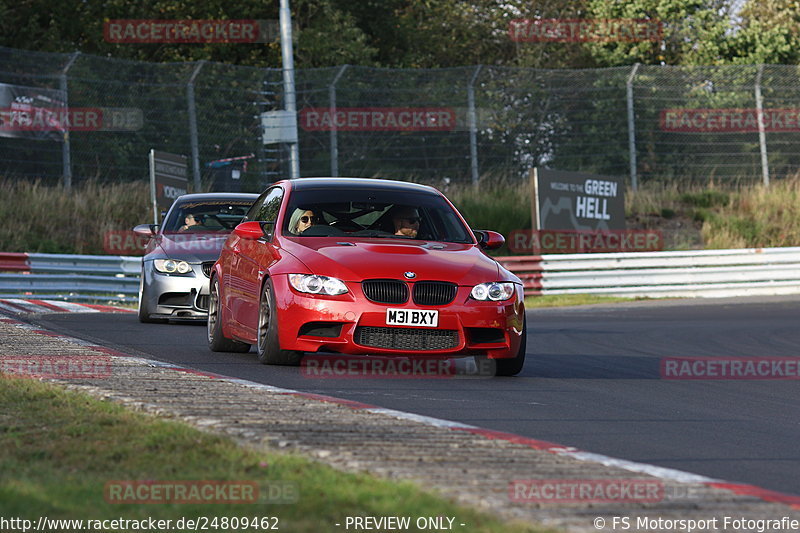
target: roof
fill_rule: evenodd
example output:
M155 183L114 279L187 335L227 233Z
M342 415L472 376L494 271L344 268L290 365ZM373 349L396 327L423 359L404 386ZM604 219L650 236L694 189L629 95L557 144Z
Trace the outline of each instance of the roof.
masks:
M175 200L183 202L186 201L190 202L208 200L254 200L258 198L259 194L255 193L238 193L216 192L209 193L195 193L182 195Z
M409 182L384 179L364 178L334 177L309 177L287 180L286 182L290 183L293 190L303 190L324 189L334 187L340 189L362 189L385 190L400 190L408 192L421 192L430 194L438 191L435 188L425 185Z

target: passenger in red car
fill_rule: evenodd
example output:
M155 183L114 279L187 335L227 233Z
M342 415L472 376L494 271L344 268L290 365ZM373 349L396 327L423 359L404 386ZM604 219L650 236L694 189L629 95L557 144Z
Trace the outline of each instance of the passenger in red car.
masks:
M420 217L417 209L411 207L399 206L392 209L392 218L394 226L395 235L416 238L419 230L420 222Z

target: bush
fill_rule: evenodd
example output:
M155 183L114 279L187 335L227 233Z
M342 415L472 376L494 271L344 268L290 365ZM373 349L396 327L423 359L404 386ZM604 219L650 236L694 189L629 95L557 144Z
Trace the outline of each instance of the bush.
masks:
M114 184L103 184L89 180L69 192L59 186L47 186L38 181L15 180L7 178L0 180L0 237L0 251L13 252L93 254L103 254L103 237L108 231L129 230L137 224L152 221L152 209L149 198L149 184L142 182L130 182Z

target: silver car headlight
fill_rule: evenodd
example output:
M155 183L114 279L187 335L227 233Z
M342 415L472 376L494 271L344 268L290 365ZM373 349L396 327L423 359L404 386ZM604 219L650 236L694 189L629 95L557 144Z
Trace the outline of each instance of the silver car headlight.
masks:
M178 274L185 275L192 272L192 268L186 261L170 259L158 259L154 260L154 267L158 272L170 274Z
M332 295L330 296L345 294L348 290L344 282L336 278L324 276L305 274L288 274L290 285L296 290L300 292L313 294Z
M514 284L509 282L492 282L490 283L484 283L474 286L471 292L471 297L476 300L483 301L504 301L509 299L514 296L515 292Z

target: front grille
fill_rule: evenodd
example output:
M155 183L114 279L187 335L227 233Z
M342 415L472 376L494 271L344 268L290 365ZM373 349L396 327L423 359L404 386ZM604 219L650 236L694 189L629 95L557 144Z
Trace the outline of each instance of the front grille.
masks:
M366 297L370 300L376 303L389 304L400 304L405 303L408 299L408 290L407 286L404 282L397 280L366 280L362 282L362 289Z
M360 345L368 347L413 351L420 351L443 350L455 348L459 345L459 336L457 330L446 330L379 327L356 327L355 342Z
M453 283L436 281L419 281L414 284L413 291L413 300L415 304L434 306L447 305L453 301L457 292L457 285Z
M203 262L201 266L203 274L207 277L211 278L210 277L214 263L215 262Z

